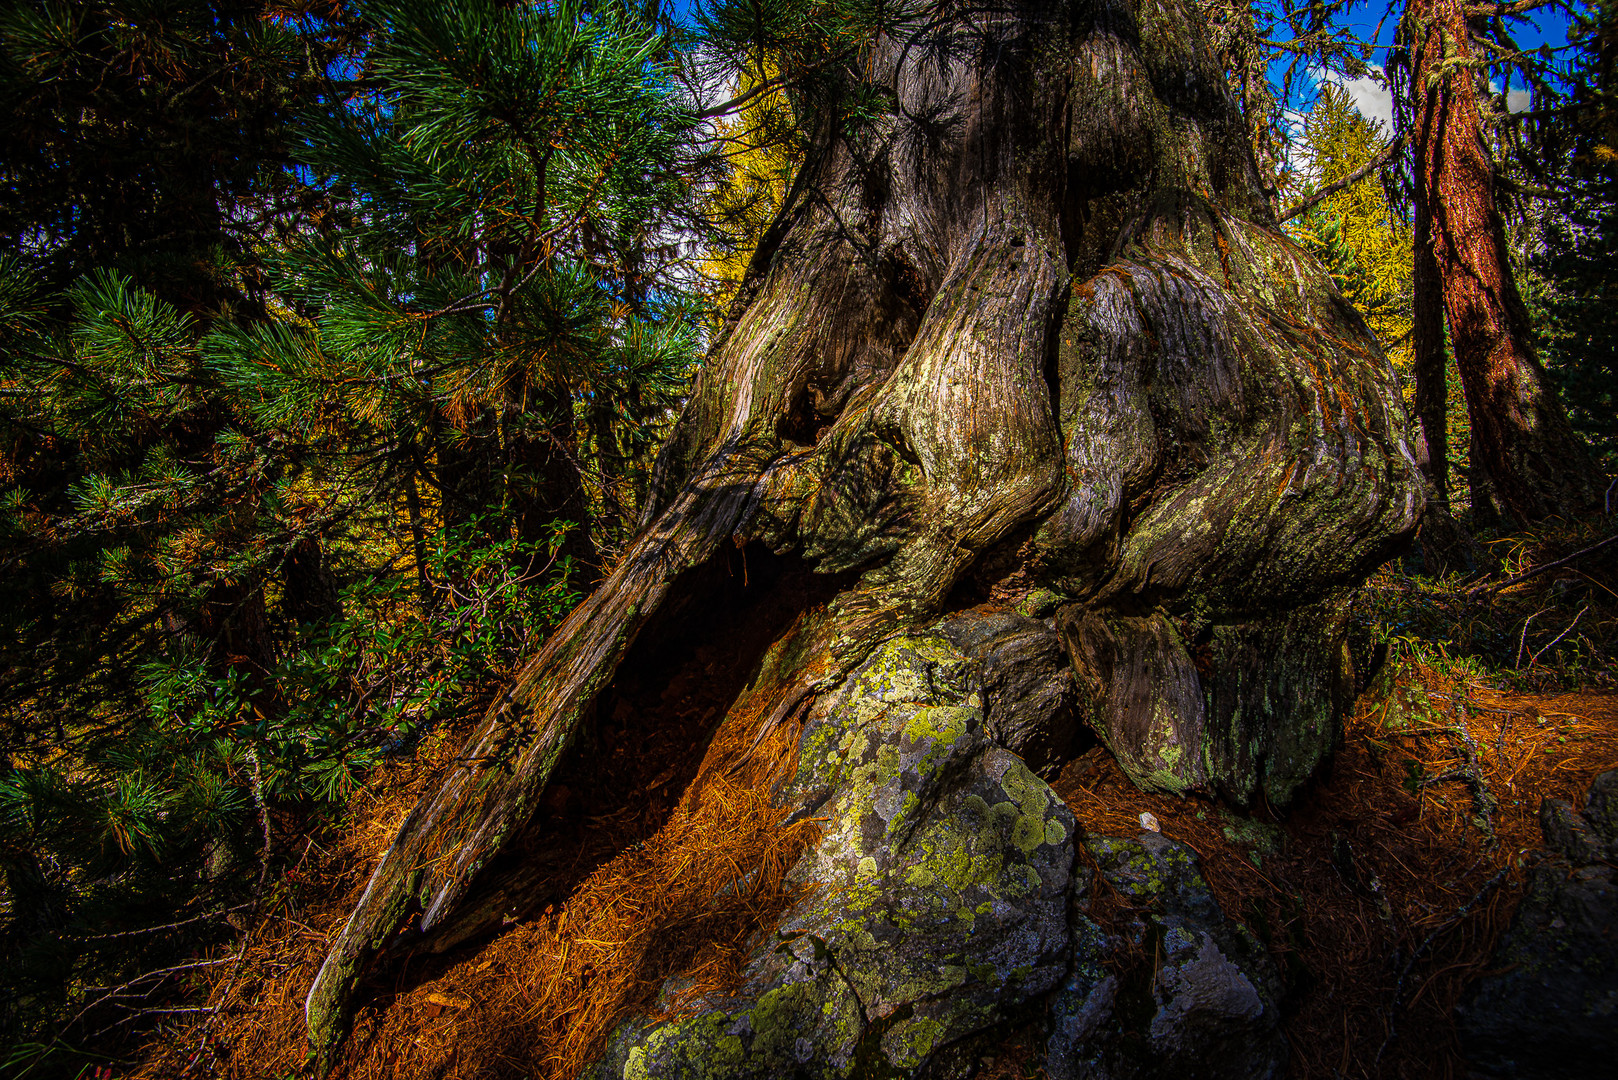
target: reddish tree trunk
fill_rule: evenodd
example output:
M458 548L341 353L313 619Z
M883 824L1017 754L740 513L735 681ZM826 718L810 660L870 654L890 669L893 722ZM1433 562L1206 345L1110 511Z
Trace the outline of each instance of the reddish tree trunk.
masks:
M1431 212L1419 190L1414 210L1413 363L1415 382L1415 409L1419 422L1416 458L1430 490L1422 522L1421 545L1427 571L1436 577L1456 568L1470 569L1474 563L1471 540L1452 515L1449 495L1447 350L1444 335L1443 281L1433 252Z
M1495 167L1482 129L1476 70L1461 0L1410 0L1404 33L1411 48L1417 200L1431 220L1430 249L1418 238L1417 278L1418 300L1424 259L1430 256L1442 281L1443 302L1473 430L1474 471L1481 469L1502 509L1523 522L1574 512L1599 497L1595 468L1583 443L1574 432L1532 348L1530 324L1510 267L1503 225L1494 200ZM1426 429L1433 397L1417 404ZM1418 338L1418 365L1424 354Z

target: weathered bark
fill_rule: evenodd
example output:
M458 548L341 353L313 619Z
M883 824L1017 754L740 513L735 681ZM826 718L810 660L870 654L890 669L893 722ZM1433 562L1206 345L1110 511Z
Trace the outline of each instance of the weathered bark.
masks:
M1600 499L1599 477L1586 447L1574 431L1533 349L1529 319L1516 286L1494 193L1496 171L1481 127L1475 59L1471 49L1464 4L1457 0L1410 0L1402 30L1411 51L1415 168L1418 203L1431 219L1431 252L1440 276L1451 341L1465 393L1472 430L1474 472L1481 468L1491 497L1510 515L1525 522L1578 511ZM1418 276L1426 252L1418 255Z
M406 820L311 989L307 1017L317 1047L333 1045L362 967L409 922L416 936L444 925L492 854L523 824L578 722L652 612L684 588L678 575L733 541L757 542L859 579L777 645L731 714L781 724L811 694L837 685L883 639L937 619L969 572L995 579L1002 594L1042 589L1060 599L1062 627L1108 626L1113 641L1148 634L1152 650L1122 649L1126 686L1066 634L1089 698L1077 705L1124 762L1160 761L1141 783L1283 802L1331 747L1346 678L1342 594L1413 532L1423 501L1393 374L1368 330L1320 269L1278 229L1260 186L1240 114L1184 0L1050 1L960 13L914 36L880 38L858 68L890 93L891 112L854 130L824 131L745 280L731 325L706 366L659 462L642 530L605 583L569 618L488 715L442 783ZM1185 692L1141 696L1175 677Z
M1447 351L1443 323L1443 284L1433 246L1432 216L1426 202L1425 191L1417 189L1414 209L1412 331L1413 372L1415 380L1415 412L1419 423L1420 447L1416 456L1429 485L1429 495L1446 508L1449 502Z
M1432 220L1422 192L1418 190L1414 202L1414 254L1412 343L1416 417L1419 423L1415 456L1428 485L1428 499L1421 526L1421 546L1426 572L1436 577L1454 569L1471 569L1475 563L1471 538L1454 517L1449 499L1448 420L1448 351L1444 337L1443 286L1432 244Z

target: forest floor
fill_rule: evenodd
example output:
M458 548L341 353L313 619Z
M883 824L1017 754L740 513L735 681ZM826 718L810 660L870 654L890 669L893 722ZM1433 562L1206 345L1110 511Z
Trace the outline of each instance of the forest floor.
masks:
M1382 625L1391 656L1347 720L1342 744L1327 769L1285 813L1236 814L1214 801L1138 792L1100 746L1067 765L1053 785L1088 832L1133 836L1148 812L1164 834L1195 849L1221 907L1268 942L1287 989L1285 1020L1293 1077L1450 1078L1467 1074L1450 1016L1488 961L1519 900L1526 870L1543 844L1537 813L1545 797L1580 802L1595 774L1618 765L1618 693L1609 667L1581 667L1610 647L1614 604L1574 615L1582 597L1547 575L1483 606L1453 587L1439 595L1385 571L1383 586L1404 596ZM682 1000L735 983L753 938L798 898L783 876L812 836L812 822L782 830L767 794L793 764L795 738L784 724L764 748L746 747L756 717L736 714L708 740L703 734L733 690L699 646L663 688L624 682L578 767L560 774L540 813L569 821L566 844L543 852L561 881L490 943L446 957L408 956L387 966L389 984L371 986L338 1074L349 1078L574 1077L628 1012L678 1011ZM375 777L344 819L313 831L287 820L279 845L289 866L236 943L231 961L206 970L207 1010L177 1016L129 1075L291 1078L303 1073L302 996L377 858L422 791L449 761L463 732L445 731ZM1569 622L1595 633L1555 671L1500 667L1455 653L1456 628L1480 635L1479 606L1493 610L1494 637L1525 657ZM1030 1077L1029 1030L987 1051L982 1078ZM1120 976L1141 975L1152 956L1117 956ZM1518 567L1548 559L1545 548L1522 548ZM1605 592L1612 570L1587 577ZM1097 897L1100 918L1110 911L1117 898ZM683 992L658 999L668 979Z
M1452 1078L1467 1073L1452 1021L1454 1006L1489 965L1490 955L1516 907L1530 860L1543 845L1538 813L1542 798L1563 798L1578 807L1595 774L1618 766L1618 693L1609 690L1513 692L1455 677L1427 664L1402 660L1384 683L1360 699L1328 770L1286 813L1240 816L1207 799L1157 796L1137 791L1099 747L1066 767L1055 785L1085 830L1124 836L1141 830L1140 814L1153 813L1163 834L1191 846L1223 911L1254 929L1270 946L1288 990L1285 1024L1295 1077ZM1151 957L1133 957L1120 964L1150 964Z

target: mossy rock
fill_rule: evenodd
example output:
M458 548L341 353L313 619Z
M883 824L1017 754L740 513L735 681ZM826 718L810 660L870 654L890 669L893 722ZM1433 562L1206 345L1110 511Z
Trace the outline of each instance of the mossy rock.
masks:
M695 1014L658 1024L634 1020L620 1028L593 1076L621 1078L913 1075L943 1046L998 1023L1023 1004L1055 988L1069 969L1069 913L1076 823L1057 796L1015 756L985 740L972 664L943 638L903 637L885 643L806 726L798 776L786 792L801 812L829 818L821 839L791 873L795 880L817 886L751 955L743 985L732 997L704 1002Z

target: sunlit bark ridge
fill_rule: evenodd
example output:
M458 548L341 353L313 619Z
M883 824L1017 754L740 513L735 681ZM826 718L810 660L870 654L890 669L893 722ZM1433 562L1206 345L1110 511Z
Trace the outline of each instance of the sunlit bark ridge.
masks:
M861 68L892 93L884 118L822 135L752 265L733 313L662 456L642 532L607 581L569 618L480 725L457 762L403 824L310 991L307 1020L316 1047L335 1045L362 967L391 940L446 932L488 860L526 819L576 725L649 617L725 544L755 542L858 577L773 665L766 690L785 707L836 683L879 641L960 603L964 581L1002 581L996 596L1047 590L1084 690L1086 718L1141 785L1284 802L1329 751L1349 689L1344 593L1413 531L1423 500L1392 371L1362 321L1317 265L1280 231L1262 197L1240 115L1202 40L1195 8L1181 0L1105 0L952 10L924 33L880 39Z

